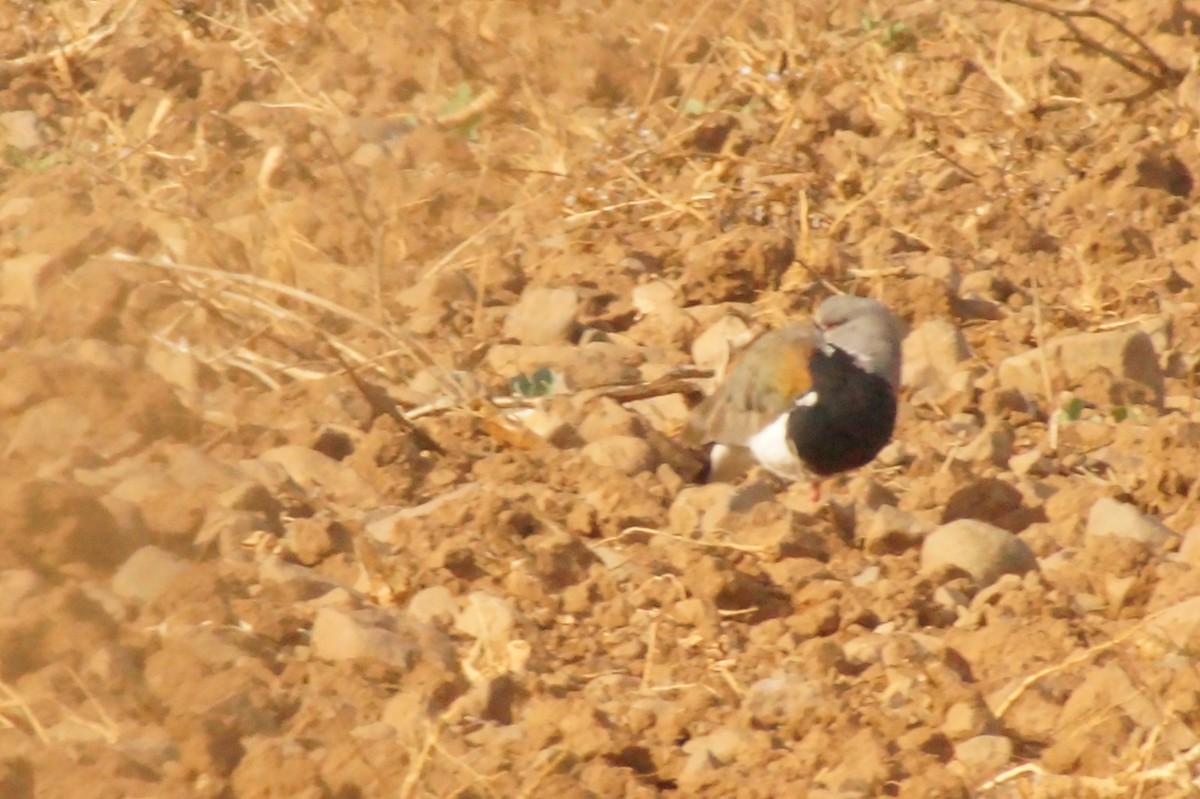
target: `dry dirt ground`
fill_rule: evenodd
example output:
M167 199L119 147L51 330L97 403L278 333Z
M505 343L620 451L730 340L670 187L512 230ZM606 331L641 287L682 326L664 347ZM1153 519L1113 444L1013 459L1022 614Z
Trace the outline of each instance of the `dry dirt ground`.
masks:
M240 0L11 0L0 7L0 789L3 797L957 797L1194 796L1200 788L1200 321L1200 223L1193 177L1200 171L1200 12L1191 1L1112 0L1047 7L995 0L611 2ZM740 485L696 486L697 456L676 442L686 412L745 335L803 314L834 291L881 297L914 329L897 439L872 466L826 484L823 502L752 472ZM934 567L931 532L959 518L1001 543L984 569Z

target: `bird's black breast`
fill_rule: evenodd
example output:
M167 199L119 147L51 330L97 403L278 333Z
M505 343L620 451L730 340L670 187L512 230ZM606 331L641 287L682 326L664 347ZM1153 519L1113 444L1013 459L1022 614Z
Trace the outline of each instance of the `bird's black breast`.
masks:
M884 377L865 371L845 352L836 348L815 351L810 364L812 390L818 399L814 405L799 405L791 411L788 420L788 436L795 445L797 453L809 470L823 476L859 467L871 461L892 437L897 411L897 402L893 388Z

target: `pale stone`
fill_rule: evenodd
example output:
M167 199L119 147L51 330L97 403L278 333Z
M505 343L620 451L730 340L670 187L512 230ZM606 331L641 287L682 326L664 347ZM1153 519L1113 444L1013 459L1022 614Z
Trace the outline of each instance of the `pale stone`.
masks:
M170 586L177 576L188 567L188 562L181 558L156 546L148 545L137 550L122 564L113 577L112 588L114 594L127 601L148 602L154 599Z
M1135 507L1110 497L1103 497L1095 502L1089 511L1085 533L1088 537L1111 536L1132 539L1154 549L1160 549L1174 538L1174 533L1162 523L1142 513Z
M1030 394L1041 395L1046 389L1042 366L1043 357L1052 379L1065 378L1065 385L1052 385L1051 390L1078 385L1087 374L1097 368L1104 368L1114 375L1143 384L1153 391L1157 401L1161 404L1164 388L1164 378L1152 340L1146 333L1134 327L1110 331L1072 334L1053 338L1043 347L1009 357L999 364L998 373L1000 386L1015 388Z
M917 390L943 386L957 370L959 364L971 356L969 345L958 326L945 319L930 319L917 326L903 341L902 384Z
M925 573L934 573L951 566L967 573L982 587L992 583L1004 574L1023 574L1037 568L1036 556L1021 539L1008 531L974 519L960 519L940 526L925 539L921 553L921 570Z
M597 465L613 468L630 476L654 470L657 465L657 457L652 447L642 438L631 436L611 436L590 443L583 447L582 454Z
M525 345L541 345L566 343L572 340L577 327L578 295L575 289L566 287L560 288L530 287L523 292L518 302L509 311L504 321L503 330L505 337L516 339Z

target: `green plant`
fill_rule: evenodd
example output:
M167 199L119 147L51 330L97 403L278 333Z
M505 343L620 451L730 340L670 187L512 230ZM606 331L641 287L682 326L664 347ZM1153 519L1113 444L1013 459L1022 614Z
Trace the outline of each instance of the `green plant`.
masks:
M860 16L861 27L865 33L876 33L878 42L883 47L893 52L912 51L916 49L917 37L904 22L872 17L865 9Z
M541 367L528 376L522 373L513 378L509 382L510 388L513 394L528 398L541 397L551 393L556 381L556 376L549 368Z

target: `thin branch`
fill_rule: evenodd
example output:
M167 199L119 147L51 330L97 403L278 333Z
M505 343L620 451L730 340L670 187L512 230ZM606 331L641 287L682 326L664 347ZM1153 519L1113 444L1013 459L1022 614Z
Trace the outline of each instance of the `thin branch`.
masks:
M1085 48L1101 53L1125 69L1150 83L1156 88L1178 85L1186 75L1186 71L1171 66L1139 36L1129 29L1125 24L1106 13L1089 8L1073 10L1058 9L1032 0L990 0L994 2L1016 6L1054 17L1068 29L1078 43ZM1100 21L1113 29L1140 52L1140 56L1154 66L1153 71L1134 62L1134 57L1117 51L1085 32L1076 22L1080 19L1092 19Z

